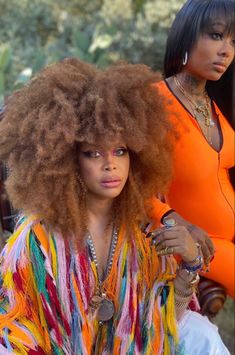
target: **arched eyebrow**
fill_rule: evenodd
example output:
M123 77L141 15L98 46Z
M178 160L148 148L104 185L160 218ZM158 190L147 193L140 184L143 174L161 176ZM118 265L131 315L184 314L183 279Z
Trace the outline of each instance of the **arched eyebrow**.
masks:
M206 32L212 32L217 31L222 33L226 35L229 35L234 36L234 30L232 25L227 23L224 19L217 19L219 20L213 19L215 20L209 21L208 21L207 25L206 23L203 30L204 34Z
M219 30L224 31L226 28L227 27L225 22L221 21L214 21L216 22L210 23L208 24L207 29L210 30Z

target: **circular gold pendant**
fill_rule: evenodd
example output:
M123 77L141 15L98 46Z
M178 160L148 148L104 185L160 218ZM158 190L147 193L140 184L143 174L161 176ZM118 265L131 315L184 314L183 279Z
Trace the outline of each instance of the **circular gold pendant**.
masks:
M111 319L113 317L115 309L114 306L113 302L107 298L103 296L101 301L98 307L96 312L96 316L98 321L107 321Z
M96 294L91 298L90 305L90 306L93 312L97 310L97 309L100 305L102 301L103 298L101 298L103 297L97 294Z

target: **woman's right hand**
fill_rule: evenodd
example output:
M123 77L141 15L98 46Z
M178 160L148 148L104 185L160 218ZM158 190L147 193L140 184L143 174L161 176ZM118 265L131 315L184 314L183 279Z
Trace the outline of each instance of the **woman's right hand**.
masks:
M179 225L186 227L194 241L199 244L200 244L201 248L201 250L205 264L208 265L213 258L215 251L215 249L212 241L206 232L198 226L194 225L186 220L184 218L174 211L171 212L173 213L168 214L167 218L173 218L178 226Z
M151 232L152 242L155 246L159 256L164 255L171 254L175 254L180 255L184 262L189 263L193 261L198 255L198 250L197 246L195 242L188 231L186 227L177 225L169 227L164 227L154 230L156 231Z

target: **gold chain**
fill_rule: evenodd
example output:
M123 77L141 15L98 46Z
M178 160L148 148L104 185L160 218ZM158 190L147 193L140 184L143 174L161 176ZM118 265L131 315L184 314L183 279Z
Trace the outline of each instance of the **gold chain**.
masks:
M207 131L207 136L206 134L209 143L212 144L211 129L215 124L214 120L211 118L210 111L210 99L206 91L204 91L204 96L206 101L205 105L197 105L192 98L185 90L182 85L179 81L175 75L174 77L174 81L176 85L178 88L186 98L188 101L193 111L195 117L197 121L203 120L201 119L203 118L197 115L199 114L203 116L205 127L206 125Z

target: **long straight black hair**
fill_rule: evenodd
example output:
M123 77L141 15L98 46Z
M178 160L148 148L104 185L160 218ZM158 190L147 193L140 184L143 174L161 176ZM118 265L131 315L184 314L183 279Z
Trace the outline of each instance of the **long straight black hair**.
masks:
M177 14L170 30L167 41L164 62L164 77L166 78L171 76L180 72L182 68L183 59L186 51L190 57L190 51L196 43L199 36L207 30L216 19L224 19L226 24L225 33L234 35L234 14L235 4L234 0L188 0ZM234 78L234 61L221 78L217 81L208 81L206 87L211 98L217 103L221 110L233 126L235 125L235 120L234 113L235 105L233 84Z

